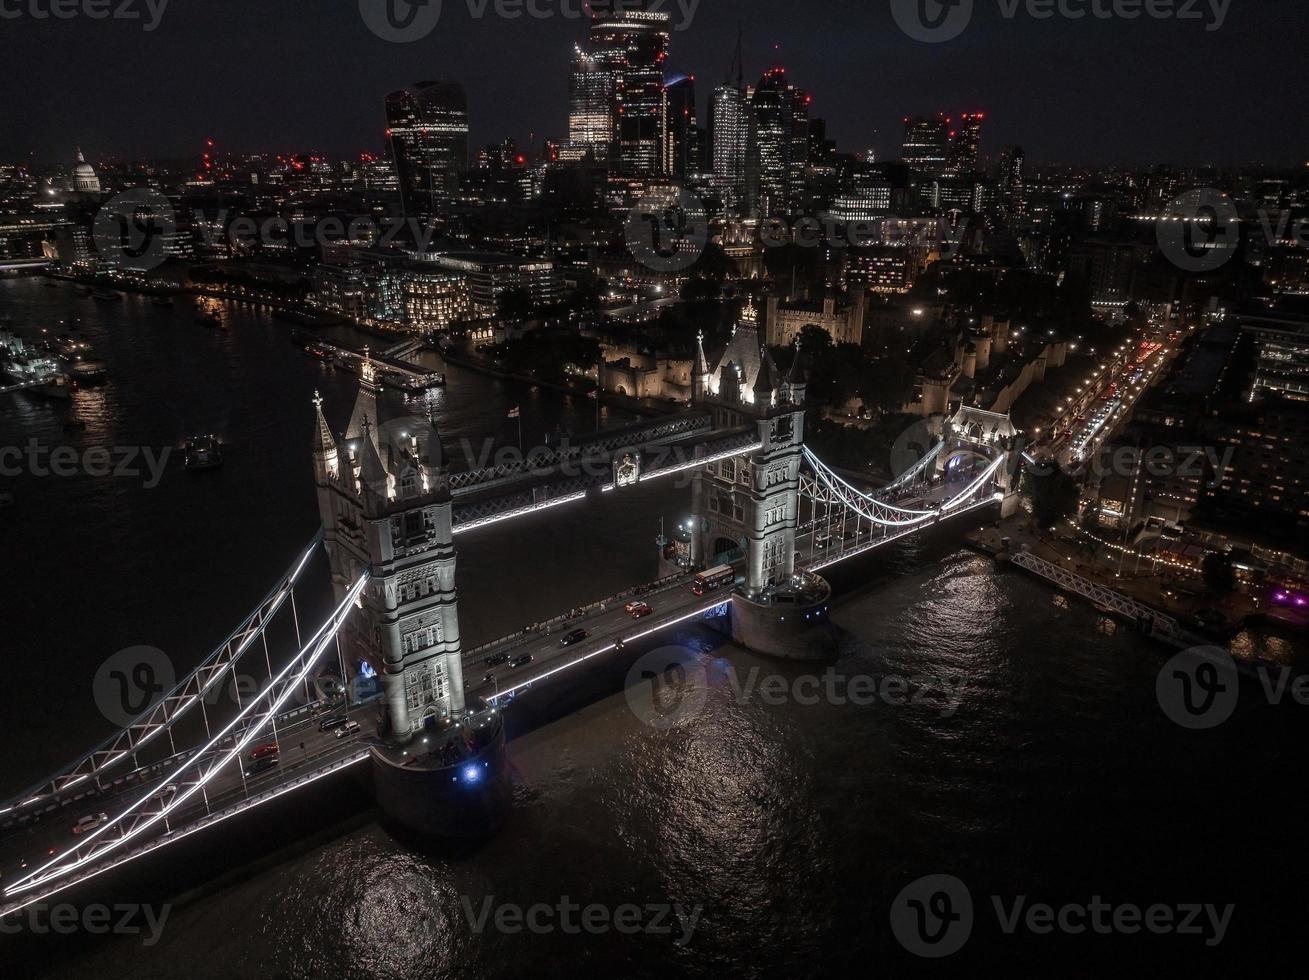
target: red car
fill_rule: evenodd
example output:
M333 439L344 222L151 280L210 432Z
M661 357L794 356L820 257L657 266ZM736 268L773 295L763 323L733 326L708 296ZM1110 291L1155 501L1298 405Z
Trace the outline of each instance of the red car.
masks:
M626 608L632 618L638 620L653 613L653 608L644 602L637 602L633 603L629 603Z
M265 758L278 755L280 751L280 747L278 743L274 742L260 744L252 750L250 754L251 761L258 761Z

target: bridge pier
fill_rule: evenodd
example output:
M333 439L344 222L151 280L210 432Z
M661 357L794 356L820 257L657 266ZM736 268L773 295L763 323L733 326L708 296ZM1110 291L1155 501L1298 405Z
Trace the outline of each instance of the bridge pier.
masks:
M757 653L786 660L808 661L833 659L837 652L837 631L828 621L832 589L826 580L816 575L805 575L791 587L777 589L755 599L740 593L732 595L730 622L732 641Z
M410 743L408 748L373 746L371 757L374 790L379 806L392 819L411 830L424 835L445 838L483 838L498 832L511 806L511 786L502 713L498 709L484 708Z

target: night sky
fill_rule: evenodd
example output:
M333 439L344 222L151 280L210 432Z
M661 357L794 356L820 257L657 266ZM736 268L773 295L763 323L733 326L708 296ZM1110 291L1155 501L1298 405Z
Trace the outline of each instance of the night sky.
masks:
M670 66L696 76L701 112L710 88L722 81L733 54L737 20L744 20L747 78L754 79L777 59L814 95L814 112L829 120L829 134L845 152L876 147L881 158L897 156L901 117L907 114L975 110L989 114L983 151L993 158L1005 142L1021 142L1032 160L1097 163L1263 163L1300 166L1308 159L1309 101L1305 99L1301 39L1309 35L1309 5L1297 0L1231 0L1221 29L1207 32L1217 0L1198 0L1199 20L1035 20L1024 10L1005 20L1000 8L1017 0L977 0L971 23L958 39L937 45L913 41L896 26L887 0L702 0L688 29L673 33ZM400 45L381 40L366 27L356 0L169 0L156 31L143 33L141 21L0 19L5 98L0 103L0 161L66 161L80 143L91 160L195 155L207 136L229 151L300 150L351 153L381 148L383 93L420 79L446 77L461 81L468 90L473 142L564 136L566 131L567 71L572 41L584 35L585 21L557 16L547 20L470 16L481 0L446 0L438 28L421 42ZM48 6L52 0L0 0L4 11ZM147 19L146 0L111 0L129 3ZM538 0L571 10L579 0ZM675 25L684 19L670 0Z

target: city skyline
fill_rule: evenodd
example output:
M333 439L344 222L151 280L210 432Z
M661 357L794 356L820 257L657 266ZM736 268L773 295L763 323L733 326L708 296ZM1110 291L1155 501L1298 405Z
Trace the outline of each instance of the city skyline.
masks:
M1263 45L1256 30L1264 12L1234 3L1219 22L1043 20L979 5L967 32L940 45L915 41L897 26L888 6L836 4L798 24L784 4L700 3L687 25L673 4L668 69L696 77L699 114L706 116L710 92L728 76L740 21L747 81L752 84L777 63L814 99L813 114L828 120L828 135L844 153L876 149L880 160L896 155L904 116L981 110L988 118L982 159L994 162L1004 144L1022 143L1031 161L1091 165L1240 165L1256 160L1271 167L1296 167L1305 160L1284 134L1304 127L1295 100L1251 99L1247 93L1288 76L1291 56ZM467 92L472 146L512 137L535 153L546 140L568 138L569 65L589 23L560 12L549 18L470 17L468 8L450 3L432 34L412 44L389 43L372 34L353 3L312 18L252 5L238 17L217 17L193 4L173 0L150 33L134 22L78 20L5 20L12 72L43 80L0 108L0 160L41 164L65 160L77 145L98 162L195 156L207 138L232 153L304 151L350 156L383 148L385 123L378 96L432 77L459 82ZM1239 87L1220 69L1253 49ZM56 42L71 55L52 73L42 53ZM214 49L209 59L193 57L197 47ZM288 61L298 66L291 84L284 74ZM1059 71L1045 84L1032 84L1046 71ZM93 92L94 112L78 110Z

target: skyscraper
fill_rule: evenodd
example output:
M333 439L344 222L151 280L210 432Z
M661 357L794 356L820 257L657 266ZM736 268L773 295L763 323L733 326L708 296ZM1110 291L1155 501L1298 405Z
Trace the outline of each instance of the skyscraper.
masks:
M467 168L469 131L466 96L462 84L446 81L427 81L392 93L385 98L389 139L399 181L406 217L430 218L458 187L459 174Z
M697 119L694 78L686 75L676 75L665 79L666 114L664 160L664 172L679 178L684 178L700 169L700 132Z
M1017 216L1024 214L1024 176L1025 154L1022 146L1013 145L1005 147L1001 155L997 196L999 205L1006 213Z
M612 86L612 114L615 145L612 159L618 172L626 175L644 177L663 173L666 114L664 86L664 69L670 38L670 13L636 9L631 2L593 10L588 53L596 66L610 75Z
M964 113L959 117L950 133L950 148L948 170L952 174L964 176L977 173L979 163L982 125L985 117L984 113Z
M942 173L948 161L950 146L950 120L939 116L935 118L918 117L906 118L902 154L903 160L914 168L929 174Z
M765 73L754 93L752 101L758 126L760 200L765 214L774 214L787 210L798 202L803 188L804 169L808 160L808 108L811 100L807 93L795 88L787 79L785 68L775 67Z
M590 154L597 161L607 160L615 137L614 100L614 77L600 59L577 46L575 50L570 76L569 97L569 154L577 159Z
M741 215L752 211L757 201L759 176L759 160L756 122L753 108L742 89L731 83L716 88L710 100L711 162L714 183L722 195L724 207Z

